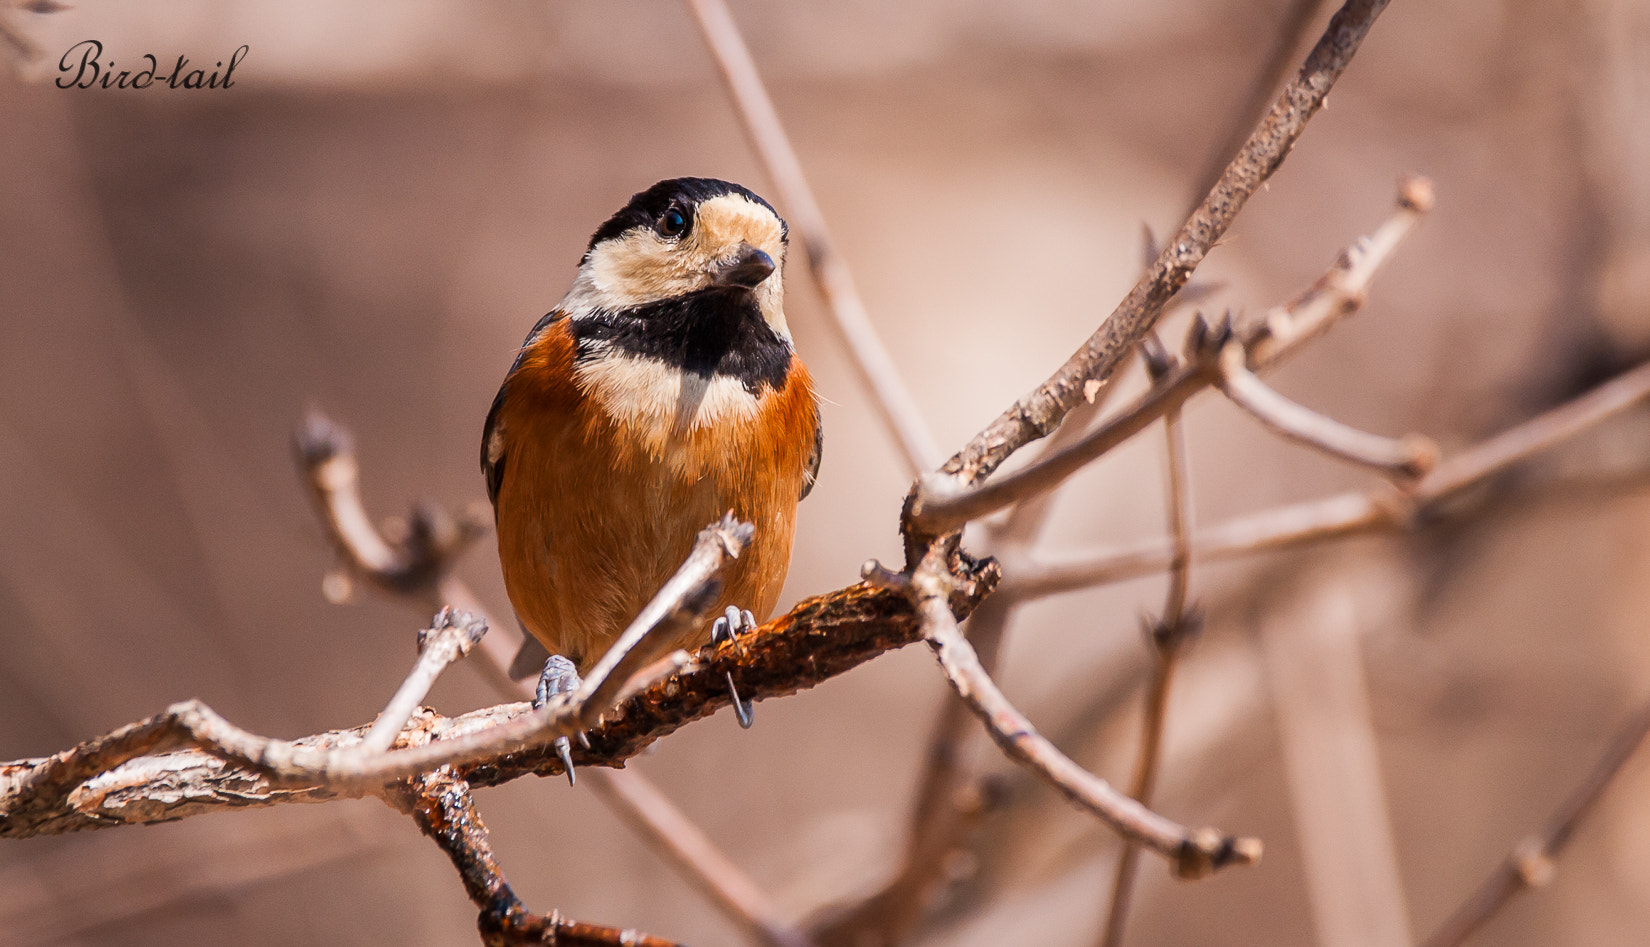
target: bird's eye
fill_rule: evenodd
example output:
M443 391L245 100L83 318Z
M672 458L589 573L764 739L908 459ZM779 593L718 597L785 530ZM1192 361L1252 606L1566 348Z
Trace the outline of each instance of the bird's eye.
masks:
M679 208L672 207L663 214L658 223L658 232L664 237L679 237L687 228L687 218Z

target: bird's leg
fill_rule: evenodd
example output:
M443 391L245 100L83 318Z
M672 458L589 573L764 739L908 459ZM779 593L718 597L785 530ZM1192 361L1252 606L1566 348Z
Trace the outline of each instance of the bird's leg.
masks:
M535 710L541 708L555 696L576 691L582 682L573 662L565 656L553 653L546 661L536 688L533 706ZM562 736L554 742L555 749L563 764L570 786L576 784L568 737ZM586 736L581 732L578 736L587 749L589 745Z
M726 610L725 615L716 619L712 628L712 643L735 640L739 635L753 631L758 627L753 615L750 611L730 605ZM737 720L741 727L747 729L752 726L754 713L754 703L741 699L730 672L726 676Z

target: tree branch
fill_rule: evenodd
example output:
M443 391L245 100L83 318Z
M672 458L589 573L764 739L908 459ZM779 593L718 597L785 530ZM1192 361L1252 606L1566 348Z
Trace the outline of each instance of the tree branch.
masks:
M350 573L367 576L370 583L395 599L421 604L431 600L448 603L479 617L495 630L482 639L482 668L493 687L507 700L518 700L533 693L509 676L513 647L465 583L451 573L452 556L441 562L408 563L430 558L435 550L406 555L400 567L386 570L373 566L394 558L393 548L368 520L361 500L358 469L347 430L313 411L298 433L300 471L315 502L317 514ZM728 919L762 943L778 947L806 947L807 941L794 926L787 924L759 890L693 823L639 772L591 772L592 790L685 876L686 880L726 912ZM427 507L426 519L451 521L442 512ZM424 582L398 578L417 574ZM397 578L379 577L387 570Z
M290 765L290 758L327 760L328 754L360 742L367 728L330 731L293 741L273 741L239 730L198 702L190 702L48 758L0 763L0 839L171 820L225 808L354 797L378 792L386 782L462 759L456 772L474 786L495 785L527 775L561 775L561 764L549 742L578 728L572 706L560 701L536 715L527 703L506 704L449 718L424 709L398 737L407 748L372 759L392 764L360 769L341 780L289 783L269 776L279 766L296 775L315 771ZM922 637L915 613L905 594L863 583L800 602L792 611L737 641L705 649L674 675L624 699L585 730L591 748L573 744L575 766L617 766L659 738L730 704L726 677L731 673L741 694L764 698L788 696ZM952 606L965 615L994 587L1001 572L989 561L964 564ZM474 734L501 729L532 734L530 747L490 755L477 751ZM154 756L203 742L215 748L213 754L197 748ZM454 745L426 751L425 744L443 742Z
M1617 732L1590 774L1563 802L1539 832L1521 841L1500 865L1464 903L1423 943L1421 947L1458 947L1520 892L1549 884L1556 870L1555 860L1627 762L1637 753L1650 733L1650 703L1634 711Z
M908 503L908 522L925 535L939 535L969 521L1047 491L1208 386L1220 382L1219 352L1226 340L1220 331L1199 330L1188 340L1186 362L1161 375L1151 389L1110 418L1060 450L1049 450L1015 473L973 486L943 473L923 478ZM1433 204L1431 184L1423 178L1407 177L1400 181L1396 209L1378 229L1341 253L1332 267L1294 300L1267 313L1260 322L1236 329L1251 367L1262 370L1273 367L1347 315L1361 307L1369 284L1391 253Z
M1650 397L1650 363L1645 363L1566 403L1442 461L1405 494L1389 490L1344 494L1263 511L1196 534L1192 554L1197 561L1215 561L1378 530L1406 528L1439 515L1451 498L1606 420ZM1076 556L1064 561L1027 562L1007 578L998 594L1016 601L1046 596L1162 571L1172 562L1172 543L1161 537L1129 547Z
M1170 689L1181 648L1197 629L1200 620L1188 608L1191 505L1189 459L1178 409L1165 416L1166 463L1167 474L1166 505L1172 548L1169 581L1162 618L1145 626L1154 661L1142 721L1142 735L1129 796L1149 807L1161 758ZM1100 938L1101 947L1120 947L1125 931L1139 853L1139 847L1126 838L1120 851L1111 896ZM1148 335L1143 350L1150 356L1147 363L1168 368L1167 355L1155 335Z
M1198 878L1232 864L1251 864L1259 860L1262 848L1259 839L1229 836L1209 828L1192 831L1154 812L1077 765L1044 738L1006 698L980 666L978 658L959 629L950 602L949 581L937 551L926 557L910 581L921 617L924 637L957 692L986 726L988 732L1006 755L1030 770L1072 802L1102 819L1122 836L1147 847L1167 858L1180 878Z
M543 944L558 947L676 947L680 945L638 932L564 920L557 911L548 916L530 913L505 879L491 848L488 832L475 808L468 784L447 766L408 781L391 792L388 802L412 816L424 834L437 842L456 867L470 899L479 908L478 927L487 947Z
M1283 90L1198 209L1167 244L1153 266L1087 342L1049 379L1006 411L945 464L944 471L971 485L987 476L1018 448L1051 432L1082 396L1086 381L1107 379L1155 320L1163 305L1188 279L1210 249L1232 223L1248 199L1281 164L1357 50L1370 27L1386 5L1386 0L1349 0L1333 18L1294 79ZM907 563L912 566L935 536L925 525L908 522Z
M1392 439L1357 430L1293 402L1268 386L1247 368L1245 347L1234 341L1226 346L1220 356L1220 387L1229 400L1283 438L1352 463L1370 468L1401 482L1410 482L1422 476L1437 463L1438 449L1429 439L1415 435Z
M360 746L363 752L380 753L387 751L415 712L441 672L450 664L467 653L488 631L486 620L468 613L444 607L437 615L432 627L419 633L420 652L418 662L369 731Z
M723 915L736 923L755 941L775 947L810 947L812 941L780 914L766 895L713 844L703 831L676 808L653 784L630 769L593 769L587 777L605 786L604 797L617 813L642 837L655 839L658 850L691 882L721 908Z
M822 213L741 34L724 0L688 0L688 5L723 78L738 115L789 216L789 226L799 238L818 291L831 317L831 322L884 425L893 436L910 475L935 467L941 455L921 414L878 335L845 262L836 251Z

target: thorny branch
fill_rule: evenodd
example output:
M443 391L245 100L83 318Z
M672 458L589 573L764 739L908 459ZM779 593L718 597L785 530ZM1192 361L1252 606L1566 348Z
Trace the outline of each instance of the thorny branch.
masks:
M1556 871L1555 860L1627 762L1635 755L1650 734L1650 703L1635 710L1616 733L1601 758L1582 784L1568 796L1539 832L1523 839L1489 877L1424 943L1421 947L1458 947L1521 891L1547 885Z

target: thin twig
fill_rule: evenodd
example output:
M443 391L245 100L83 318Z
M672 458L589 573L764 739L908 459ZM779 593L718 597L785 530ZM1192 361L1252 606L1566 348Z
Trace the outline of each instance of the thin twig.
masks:
M775 947L810 947L812 941L780 914L766 895L715 846L702 830L675 807L650 781L639 778L631 769L597 769L589 771L589 778L603 784L611 806L639 835L657 839L659 851L678 868L679 873L721 908L723 915L739 924L754 941Z
M938 535L971 520L1052 489L1071 475L1219 379L1216 347L1210 352L1188 352L1189 361L1165 374L1152 388L1110 418L1060 450L1049 450L1013 474L968 487L964 478L938 474L923 478L909 503L909 520L928 535ZM1431 185L1426 179L1412 176L1400 180L1396 209L1379 228L1341 253L1328 271L1292 301L1269 311L1259 323L1237 327L1236 335L1248 352L1248 366L1259 371L1273 367L1363 304L1369 284L1396 247L1433 204Z
M1142 722L1142 737L1129 795L1144 805L1150 806L1160 763L1170 688L1183 645L1195 627L1196 619L1187 611L1191 556L1190 530L1191 510L1189 458L1179 411L1165 415L1167 485L1166 496L1167 518L1173 548L1163 614L1157 622L1149 623L1146 629L1154 660ZM1126 838L1120 853L1100 942L1103 947L1120 947L1126 926L1140 848ZM1163 349L1154 335L1147 335L1147 343Z
M836 251L822 213L736 23L723 0L688 0L688 5L723 78L747 134L787 210L791 231L799 236L815 284L832 317L830 323L836 331L885 426L893 436L910 475L934 468L941 455L913 398L877 334L845 262Z
M359 466L350 432L317 409L310 410L293 436L295 457L318 518L347 573L392 597L411 600L425 610L449 605L476 615L485 614L478 601L452 575L452 568L462 553L489 529L488 517L473 509L455 517L430 502L416 505L406 520L406 538L395 544L386 539L367 514L361 492ZM508 688L512 684L506 670L513 655L512 635L507 627L491 622L492 632L480 644L488 660L480 664L496 685Z
M994 478L976 487L966 487L961 479L942 472L921 477L911 506L913 522L937 536L955 529L967 522L1052 489L1079 470L1128 439L1211 384L1215 376L1210 360L1200 358L1177 368L1114 417L1093 428L1067 448L1049 454L1007 476Z
M29 63L39 58L43 51L37 45L2 16L0 16L0 43L10 47L18 65Z
M362 752L381 753L390 749L398 735L415 712L442 671L450 664L466 654L486 634L488 627L486 621L469 613L444 607L436 616L432 626L419 634L420 656L414 667L373 725L360 745Z
M1221 355L1220 387L1229 400L1283 438L1358 465L1368 467L1401 482L1410 482L1422 476L1436 464L1438 453L1436 444L1415 434L1393 439L1355 429L1293 402L1268 386L1246 367L1246 350L1240 342L1228 343Z
M754 525L736 520L730 511L722 520L701 530L687 560L616 640L587 675L573 701L600 711L616 702L621 691L635 689L629 685L632 677L674 650L671 644L697 625L714 598L713 579L727 560L737 558L755 534Z
M1401 506L1362 493L1351 493L1285 506L1242 517L1195 533L1191 558L1207 563L1349 535L1390 525L1387 521L1401 518ZM1173 560L1173 542L1166 536L1126 546L1073 554L1062 557L1025 561L1006 578L997 594L1017 601L1034 599L1161 572L1169 568Z
M1539 832L1521 841L1501 864L1443 925L1422 943L1421 947L1458 947L1523 890L1547 885L1556 871L1555 862L1580 825L1630 759L1636 754L1650 733L1650 703L1634 711L1618 731L1588 777L1563 802Z
M959 628L949 602L951 595L939 550L926 557L911 580L922 622L923 634L957 693L965 700L1006 755L1026 767L1076 805L1098 816L1126 839L1133 840L1169 859L1178 877L1197 878L1232 864L1253 864L1262 855L1260 839L1229 836L1212 829L1191 830L1150 810L1074 763L1037 732L1028 719L1013 706L981 668L976 655Z
M1200 562L1227 559L1372 531L1403 528L1428 519L1445 501L1616 415L1650 397L1650 363L1642 364L1578 397L1440 462L1406 494L1385 490L1368 493L1349 493L1260 512L1195 534L1192 557ZM1172 543L1165 537L1127 547L1070 557L1064 561L1025 562L1003 584L997 595L1021 601L1163 571L1172 561Z
M562 947L676 947L680 945L635 931L569 921L556 912L547 916L530 913L506 880L491 848L488 832L476 810L468 783L446 767L411 780L393 792L391 802L412 816L423 832L438 843L457 869L469 897L479 909L478 928L487 947L541 944Z
M993 421L945 464L944 471L970 485L987 476L1018 448L1051 432L1082 397L1086 382L1108 378L1155 320L1168 299L1189 280L1194 270L1236 217L1248 199L1281 164L1356 51L1388 0L1349 0L1333 18L1294 79L1286 86L1199 208L1168 243L1149 273L1141 279L1103 324L1055 374ZM939 533L908 516L905 524L907 565L913 567Z

